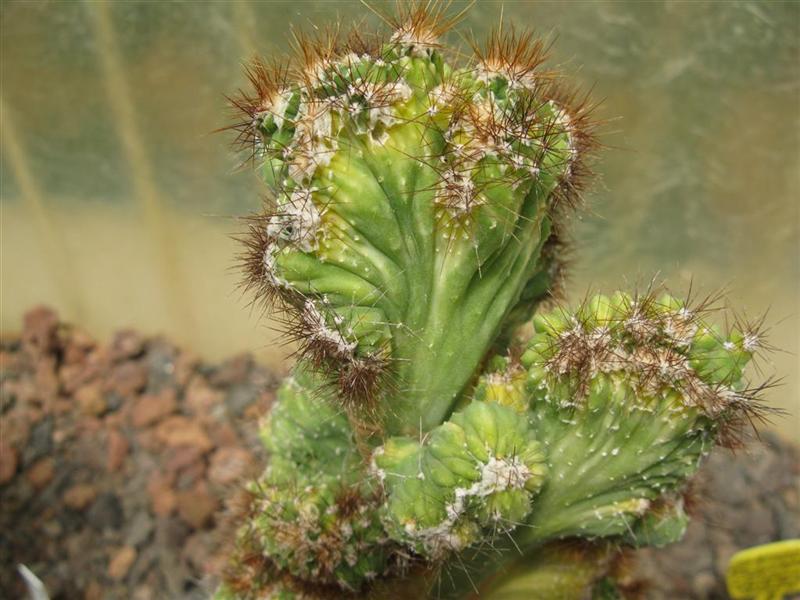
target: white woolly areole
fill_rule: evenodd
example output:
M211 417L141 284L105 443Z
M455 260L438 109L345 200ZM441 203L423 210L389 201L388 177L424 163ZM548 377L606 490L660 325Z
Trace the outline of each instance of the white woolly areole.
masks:
M323 314L317 308L312 300L307 299L304 305L302 315L302 319L308 330L309 341L312 343L316 341L332 344L340 355L350 357L357 346L356 342L348 342L342 334L338 331L329 327L326 322Z
M531 72L527 71L521 74L514 71L512 66L503 61L493 60L487 60L480 63L475 70L475 79L488 85L496 78L500 77L506 81L510 89L525 88L523 89L534 90L536 82L536 78Z
M368 130L374 130L380 123L385 129L397 123L395 112L396 105L409 99L412 95L412 88L403 80L382 83L368 82L358 77L350 86L348 94L362 97L361 101L351 101L342 103L343 96L333 96L320 99L304 97L299 107L297 116L294 121L295 131L294 137L283 151L284 157L288 163L289 177L297 182L303 182L311 179L318 167L328 166L339 147L337 137L346 119L345 115L366 112ZM345 60L358 61L360 57L353 55ZM385 132L377 142L384 142L387 136Z
M469 117L458 119L455 129L465 135L469 142L465 148L468 156L476 162L486 156L493 155L502 156L507 155L514 159L514 154L509 140L513 139L521 142L526 145L531 145L532 141L526 137L528 132L518 127L513 131L505 126L497 127L498 124L504 124L507 120L506 109L496 99L490 90L485 97L478 93L473 96ZM524 157L518 157L518 161L524 161ZM484 126L476 126L476 123Z
M438 39L432 31L419 27L401 27L391 36L390 41L403 47L410 50L412 56L421 57L426 57L428 50L438 46Z
M268 98L263 100L261 104L261 109L255 113L253 120L253 126L256 127L260 126L262 121L268 116L272 116L276 126L280 129L284 122L286 110L292 98L294 91L288 88L283 88Z
M743 345L743 349L748 352L753 352L758 349L760 345L760 341L758 335L752 333L748 333L744 335Z
M687 308L683 307L674 313L670 311L665 319L664 328L664 333L669 336L675 345L681 347L689 347L698 329L694 315Z
M269 236L279 238L291 243L295 247L305 252L311 252L318 247L317 233L321 223L322 214L314 203L312 198L315 188L295 188L291 193L287 201L279 206L280 213L271 217L266 229Z
M295 134L289 145L285 150L286 158L291 157L289 164L289 176L296 181L300 182L311 177L318 166L325 166L329 164L338 147L334 134L330 107L323 103L315 101L306 101L301 103L295 125Z
M511 489L522 489L531 476L530 470L517 456L510 459L499 459L491 457L482 469L481 480L468 489L473 495L483 497L494 493Z
M284 88L277 93L270 101L270 105L265 111L272 115L275 123L278 128L282 127L284 122L286 110L294 94L293 90L286 88Z
M270 243L264 251L263 259L264 273L265 277L272 286L289 288L291 287L288 281L278 275L276 271L276 256L280 251L280 247L274 243Z
M483 498L502 491L522 489L532 475L531 471L518 457L506 458L490 457L489 461L481 464L481 479L467 488L456 488L454 492L454 500L445 507L447 516L442 522L433 527L417 529L414 523L406 523L405 530L410 537L420 540L434 556L441 555L449 551L458 551L464 548L468 541L454 531L455 526L467 508L467 501L472 498Z
M342 73L343 68L349 68L362 61L368 61L371 57L367 54L359 55L353 52L350 52L339 58L318 59L315 63L306 67L305 74L310 84L315 86L331 80L332 76Z
M461 89L454 81L447 81L432 88L427 96L430 104L428 111L431 115L435 114L445 107L452 106L461 93Z
M505 112L502 106L495 99L494 94L490 91L485 97L477 92L473 98L473 104L472 108L475 120L485 123L499 123L504 121L505 116ZM497 140L492 140L495 144Z
M412 95L412 89L402 78L392 82L370 82L359 79L350 85L349 94L354 95L359 95L363 97L363 102L353 102L348 109L355 113L365 110L367 117L367 129L374 130L378 124L382 124L384 128L388 128L395 124L398 120L395 114L395 105L408 100Z
M478 205L483 203L480 199L474 182L472 178L472 169L466 166L460 169L455 166L442 170L441 179L436 196L436 202L458 214L464 214L469 212Z
M578 153L577 148L574 142L574 135L575 129L570 115L566 110L551 99L550 104L553 108L554 112L555 123L562 128L567 133L569 153L569 164L567 170L567 175L571 174L572 164L577 157Z
M381 483L385 482L386 476L386 471L377 466L376 458L385 454L385 448L382 446L380 446L374 450L371 456L370 465L370 470L373 474L377 476Z
M598 327L585 332L579 325L559 333L556 347L560 350L541 365L545 371L560 376L568 375L576 369L576 356L585 367L584 377L593 378L599 373L611 374L617 372L626 373L628 378L634 377L645 397L662 397L667 389L677 392L684 407L700 407L708 416L714 417L734 401L746 400L746 396L736 391L732 385L720 383L708 383L699 376L691 363L691 359L675 349L688 345L685 339L689 332L696 332L698 327L681 321L679 333L668 333L665 325L664 331L670 344L676 347L655 347L637 342L632 349L612 338L607 327ZM659 333L659 325L633 305L631 315L623 322L626 332L637 339L646 340L651 336ZM559 401L560 406L575 406L575 398L569 398ZM690 314L687 310L674 318L687 320ZM637 409L648 410L648 403L637 403ZM543 388L549 387L545 381Z

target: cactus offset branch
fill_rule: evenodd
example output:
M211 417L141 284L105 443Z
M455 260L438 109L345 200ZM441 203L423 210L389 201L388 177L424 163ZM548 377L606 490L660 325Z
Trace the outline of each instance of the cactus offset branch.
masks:
M299 361L261 430L271 464L252 486L229 576L217 598L422 597L429 593L461 598L475 588L492 599L527 590L528 597L577 597L605 575L619 545L665 544L680 538L687 524L680 495L702 458L716 442L733 439L743 422L762 415L757 393L744 382L743 369L761 342L756 333L740 327L722 334L709 325L703 310L668 296L597 296L574 311L562 308L533 316L534 334L519 351L509 341L559 283L564 212L578 203L594 138L588 102L565 90L557 74L543 69L545 47L529 35L498 29L467 63L453 63L440 38L455 22L442 3L401 4L388 36L298 38L298 57L288 67L257 62L246 71L253 89L232 99L242 118L232 127L259 169L270 194L263 213L251 219L243 259L249 289L272 304L298 347ZM567 561L583 565L570 579L558 576Z

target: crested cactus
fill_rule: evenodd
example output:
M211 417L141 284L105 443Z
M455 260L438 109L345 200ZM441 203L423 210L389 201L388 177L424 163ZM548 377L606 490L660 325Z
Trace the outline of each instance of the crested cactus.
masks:
M419 555L438 558L463 549L483 539L494 530L514 529L530 512L531 499L541 488L546 470L544 452L524 414L496 403L474 402L441 425L433 429L423 445L411 438L392 437L374 452L375 471L387 492L387 523L390 535L408 545Z
M424 597L428 594L457 598L477 590L489 597L578 598L597 582L597 598L609 593L608 567L620 546L661 545L679 539L686 526L681 493L713 444L733 440L743 422L761 413L756 392L745 383L744 368L761 343L756 332L742 325L723 333L708 323L705 311L670 296L597 296L572 311L564 307L534 314L542 301L555 297L560 275L560 235L568 211L577 204L594 138L588 103L567 91L557 74L543 69L544 46L527 34L498 30L470 61L457 65L441 44L441 35L459 19L447 17L446 4L400 4L389 35L300 38L297 58L289 67L256 62L246 72L254 88L231 99L241 118L233 125L270 191L263 212L250 220L243 261L249 287L271 304L298 347L299 360L260 431L271 459L265 473L250 485L227 580L217 593L218 598ZM512 339L532 317L533 332L521 347Z
M335 377L342 402L379 410L370 416L391 433L409 434L438 425L451 411L495 337L536 300L541 278L554 269L542 251L557 224L559 208L574 193L591 138L585 107L575 104L548 74L538 74L542 48L525 36L498 34L474 65L457 68L447 63L436 40L445 25L422 9L405 15L390 40L381 44L354 38L340 48L330 40L305 43L298 74L257 64L248 71L258 94L237 99L246 117L245 130L274 201L253 225L252 254L248 260L254 287L290 313L303 358ZM391 410L380 410L386 388L403 392L392 395Z

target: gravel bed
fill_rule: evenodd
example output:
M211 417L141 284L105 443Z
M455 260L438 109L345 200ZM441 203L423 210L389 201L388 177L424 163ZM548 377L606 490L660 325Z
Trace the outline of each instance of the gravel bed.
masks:
M78 328L60 322L54 311L41 307L26 314L21 334L0 344L0 598L23 598L25 591L15 566L22 562L44 581L52 599L171 599L206 598L225 559L225 543L232 538L231 524L225 519L226 501L234 501L243 481L259 472L265 461L256 433L257 425L273 399L278 377L245 354L217 364L207 364L162 338L146 338L131 329L118 332L108 344L100 344ZM638 551L634 577L644 581L645 598L726 599L723 575L730 557L739 549L774 540L800 537L800 456L797 448L766 432L760 440L735 454L717 450L706 462L694 486L693 521L683 542L663 549Z

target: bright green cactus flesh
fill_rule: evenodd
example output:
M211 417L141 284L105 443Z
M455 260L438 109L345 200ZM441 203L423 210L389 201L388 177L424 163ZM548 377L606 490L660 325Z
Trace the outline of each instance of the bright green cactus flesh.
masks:
M530 513L532 499L541 486L546 472L544 455L526 420L512 409L497 404L474 402L431 432L423 445L410 438L392 438L374 453L375 470L387 489L389 534L406 543L417 553L434 558L441 557L487 539L487 535L511 531Z
M534 317L535 331L520 362L527 368L532 417L538 436L546 450L551 471L547 485L535 505L531 519L538 525L524 536L533 539L575 535L596 536L623 534L665 493L676 490L697 470L701 457L711 448L719 429L740 418L750 399L741 381L742 369L751 356L739 334L734 331L726 338L712 332L675 299L647 297L636 299L620 293L611 298L595 297L575 314L560 310Z
M249 145L271 195L263 214L251 220L245 259L249 285L274 305L299 349L300 361L282 387L260 433L270 457L265 473L249 486L229 576L216 595L221 600L346 598L461 598L477 590L487 598L559 598L614 597L616 587L606 576L619 546L665 545L681 538L687 523L681 494L713 444L733 440L743 423L760 414L756 393L745 383L744 368L761 343L753 330L739 325L724 333L706 323L704 312L669 296L596 296L575 310L563 308L534 314L542 301L553 296L561 263L559 235L565 207L577 192L591 139L585 108L557 89L555 73L541 70L543 44L509 31L499 32L469 62L445 51L438 41L449 25L444 4L403 4L388 39L300 40L301 58L288 68L256 64L247 72L256 91L233 100L245 117L235 127Z
M392 542L384 533L381 521L379 487L363 475L363 461L347 418L320 394L313 375L297 370L279 389L276 402L261 429L261 436L270 455L270 463L263 476L250 485L250 517L239 535L249 552L268 558L273 566L295 578L338 587L347 590L359 590L365 582L387 572Z
M257 157L263 160L262 174L274 198L263 219L256 223L252 278L266 293L281 300L294 316L295 332L309 358L337 374L342 397L359 400L381 393L375 384L387 376L404 393L393 396L383 425L394 433L412 434L419 425L428 430L447 416L497 334L544 295L552 266L541 253L552 232L556 200L574 188L578 163L588 143L583 108L570 106L549 79L533 70L540 60L538 50L525 50L526 38L503 38L503 43L522 48L517 63L503 64L497 56L501 42L475 65L461 68L450 65L437 45L418 42L431 36L422 23L374 48L336 52L325 45L307 51L301 77L277 81L260 66L250 72L261 93L249 112Z
M567 600L586 599L590 597L590 589L592 600L617 600L617 596L600 596L605 590L600 578L609 570L615 558L615 553L609 544L587 544L581 547L570 544L553 543L549 544L518 559L489 585L479 587L479 598L490 600Z
M571 585L592 583L579 577L567 580L549 567L532 580L532 563L541 564L541 546L562 538L609 539L619 544L660 546L681 539L687 523L680 494L702 458L726 429L758 407L740 377L757 341L735 330L722 337L674 298L616 296L598 296L573 313L561 308L534 318L535 330L518 362L496 357L474 386L471 402L421 437L393 436L366 456L358 434L359 428L331 398L318 376L299 368L284 384L261 433L272 460L264 475L252 485L250 516L239 534L249 553L256 552L291 583L312 582L345 591L364 592L374 579L392 580L419 560L444 566L458 555L478 583L509 561L512 572L526 565L520 581L504 583L498 590L524 585L532 592L544 585L556 597L572 598ZM451 575L452 584L438 585L445 597L458 597L468 584ZM550 578L558 576L564 585L551 588Z

